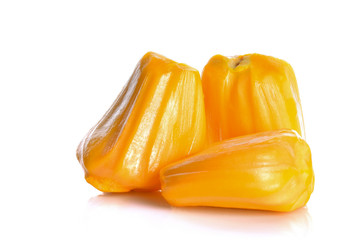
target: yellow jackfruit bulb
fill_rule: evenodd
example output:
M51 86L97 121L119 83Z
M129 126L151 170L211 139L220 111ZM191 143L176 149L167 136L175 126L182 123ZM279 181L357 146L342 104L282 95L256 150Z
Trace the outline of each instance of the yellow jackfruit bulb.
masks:
M314 175L312 167L310 147L294 130L282 129L252 134L230 139L215 143L206 149L194 155L164 167L161 171L162 193L164 197L172 206L206 206L281 211L292 211L305 205L309 199L314 187Z
M85 179L96 188L105 192L126 192L134 189L138 190L156 190L160 188L159 173L161 167L194 153L199 150L205 145L206 133L206 125L202 86L200 76L198 71L184 64L177 63L158 54L149 52L139 62L129 81L110 108L102 118L89 132L80 144L77 150L77 157L85 171Z
M204 68L202 76L203 92L204 90L207 124L207 130L210 142L220 141L226 139L259 132L286 128L295 130L304 138L305 136L301 104L295 75L291 66L283 60L258 54L248 54L241 56L237 56L229 58L220 55L216 55L212 57Z

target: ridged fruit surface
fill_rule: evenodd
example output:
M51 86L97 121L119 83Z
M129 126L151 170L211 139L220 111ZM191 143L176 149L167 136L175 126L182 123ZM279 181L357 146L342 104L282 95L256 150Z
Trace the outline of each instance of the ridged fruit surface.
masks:
M141 190L155 190L160 188L159 173L161 167L194 153L204 147L206 136L206 125L202 86L200 76L198 71L184 64L177 63L158 54L149 51L140 61L130 79L111 107L97 124L89 132L80 144L77 150L77 157L85 171L85 179L96 188L105 192L126 192L134 189Z
M164 197L172 206L206 206L281 211L292 211L305 205L309 199L314 187L314 175L312 167L310 149L306 142L294 131L286 129L258 133L235 138L212 144L210 147L195 155L167 166L161 170L162 193Z
M303 137L305 137L303 119L299 94L295 75L292 68L289 64L282 60L268 56L257 54L249 54L241 56L237 56L229 58L221 55L216 55L212 57L204 68L202 79L205 100L208 134L210 142L220 141L226 139L259 132L286 128L295 130Z

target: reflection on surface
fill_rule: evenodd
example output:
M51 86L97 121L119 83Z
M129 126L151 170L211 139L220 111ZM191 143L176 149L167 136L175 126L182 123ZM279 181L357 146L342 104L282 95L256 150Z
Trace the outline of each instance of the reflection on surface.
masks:
M281 213L261 211L237 209L212 208L202 207L197 207L195 208L174 208L173 212L189 221L193 221L197 224L205 225L214 228L221 228L230 231L240 231L256 233L277 234L285 233L286 234L291 234L295 236L304 236L308 233L311 223L311 219L306 207L302 208L290 213Z
M88 203L89 208L94 209L106 208L111 207L122 214L126 211L142 211L157 212L159 217L169 219L168 221L175 221L178 225L185 224L199 226L203 228L232 232L238 232L250 234L276 235L283 236L289 236L303 238L308 234L311 226L311 218L306 207L302 208L290 213L282 213L262 211L235 209L205 207L171 207L163 198L159 192L129 192L131 193L111 194L102 194L90 199Z
M88 202L89 206L111 206L124 207L137 206L146 207L167 208L171 208L169 204L165 201L160 192L129 192L125 193L104 193L99 195L95 197L90 198Z

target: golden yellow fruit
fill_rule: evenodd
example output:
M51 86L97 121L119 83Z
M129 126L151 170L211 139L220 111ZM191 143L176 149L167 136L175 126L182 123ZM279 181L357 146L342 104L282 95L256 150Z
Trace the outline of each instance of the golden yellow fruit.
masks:
M304 126L300 99L296 79L292 68L289 64L282 60L271 57L258 54L248 54L241 56L237 56L230 58L219 55L212 57L205 67L202 76L203 92L204 90L208 134L210 142L220 141L226 139L253 133L286 128L295 130L304 138Z
M105 192L126 192L134 189L143 190L155 190L160 188L159 173L161 167L194 153L202 148L205 144L206 132L205 113L202 87L199 72L184 64L180 64L155 53L148 52L140 61L126 86L117 98L111 107L97 124L89 132L80 144L77 150L77 157L85 171L85 179L96 188Z
M207 206L267 210L276 211L292 211L305 205L309 199L314 187L314 175L312 167L310 149L306 142L294 131L286 129L258 133L235 138L215 143L205 150L178 162L170 164L161 170L162 193L164 197L172 206Z

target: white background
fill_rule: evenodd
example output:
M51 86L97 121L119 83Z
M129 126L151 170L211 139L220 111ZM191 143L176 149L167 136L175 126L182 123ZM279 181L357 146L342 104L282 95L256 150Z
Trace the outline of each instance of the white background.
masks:
M0 1L0 129L0 239L187 239L317 239L329 239L333 237L345 237L349 239L363 239L364 189L363 124L364 18L362 1L213 1L46 1ZM294 67L300 90L308 142L311 147L316 178L315 190L306 208L287 214L240 210L207 208L170 208L159 194L135 193L104 195L85 182L82 169L75 157L75 150L80 140L109 107L130 76L137 62L147 51L154 51L179 62L183 62L200 70L215 53L229 56L256 52L277 57L288 61Z

